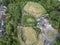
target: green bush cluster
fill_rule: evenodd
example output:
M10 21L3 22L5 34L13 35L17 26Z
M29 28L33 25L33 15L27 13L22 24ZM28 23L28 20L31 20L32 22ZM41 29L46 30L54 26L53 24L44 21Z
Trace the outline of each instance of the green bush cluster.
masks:
M30 15L25 15L21 18L23 18L21 24L22 22L22 26L35 26L36 24L36 20L34 16Z

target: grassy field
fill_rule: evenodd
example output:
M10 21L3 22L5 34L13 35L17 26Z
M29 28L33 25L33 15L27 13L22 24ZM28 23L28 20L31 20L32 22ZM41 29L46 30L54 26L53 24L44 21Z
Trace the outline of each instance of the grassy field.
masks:
M27 13L29 13L30 14L37 18L41 16L42 15L46 14L47 13L43 6L38 3L34 2L28 2L24 7L22 12L24 16L25 14L29 15ZM28 12L26 13L24 12Z

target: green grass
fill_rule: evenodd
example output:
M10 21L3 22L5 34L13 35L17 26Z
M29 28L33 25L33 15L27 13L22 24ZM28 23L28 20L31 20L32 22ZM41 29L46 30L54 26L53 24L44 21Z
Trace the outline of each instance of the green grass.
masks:
M50 38L54 36L54 32L50 31L48 33L48 37Z
M37 18L41 16L42 15L46 14L47 12L43 6L38 3L34 2L30 2L32 1L28 2L27 3L24 7L23 10L22 14L23 12L23 16L25 12L26 15L28 13L32 15ZM26 12L27 12L27 13L26 14Z

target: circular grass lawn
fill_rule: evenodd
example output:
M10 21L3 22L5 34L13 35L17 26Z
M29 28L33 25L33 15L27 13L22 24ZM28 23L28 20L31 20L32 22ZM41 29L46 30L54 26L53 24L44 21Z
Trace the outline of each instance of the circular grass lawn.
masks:
M54 36L54 32L50 31L48 31L47 35L48 33L48 38L53 38Z

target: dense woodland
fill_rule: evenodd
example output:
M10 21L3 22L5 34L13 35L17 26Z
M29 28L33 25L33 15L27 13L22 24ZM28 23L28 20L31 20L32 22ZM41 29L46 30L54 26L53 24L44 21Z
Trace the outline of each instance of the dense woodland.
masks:
M5 23L6 29L5 29L7 33L4 37L0 39L0 45L20 45L20 44L17 34L17 25L21 25L20 24L22 13L22 11L21 11L25 4L29 1L37 2L38 3L44 6L44 7L49 15L48 16L49 19L51 24L54 26L52 27L55 27L58 31L60 34L60 1L56 0L3 0L3 5L7 7L6 18L6 22ZM56 39L56 41L54 45L60 45L60 39Z

